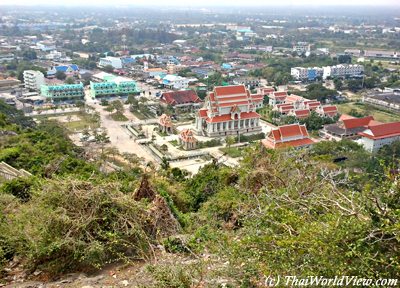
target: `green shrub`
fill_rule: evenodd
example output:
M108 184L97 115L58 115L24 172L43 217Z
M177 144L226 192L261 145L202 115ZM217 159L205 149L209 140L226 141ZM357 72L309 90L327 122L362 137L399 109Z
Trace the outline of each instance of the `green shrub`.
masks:
M35 179L32 177L25 177L23 178L17 178L7 181L1 186L0 187L0 192L10 194L16 197L23 202L30 200L31 196L31 188L35 183Z

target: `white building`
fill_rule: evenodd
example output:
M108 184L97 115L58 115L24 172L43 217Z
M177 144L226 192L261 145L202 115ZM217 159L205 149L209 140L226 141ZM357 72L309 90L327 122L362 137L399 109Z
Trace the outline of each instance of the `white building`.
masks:
M359 134L361 137L357 142L364 146L367 151L374 152L378 151L381 148L386 145L389 145L395 141L400 141L400 122L393 122L391 123L387 123L371 126L370 126L365 130Z
M98 66L101 68L105 67L109 65L113 67L115 69L121 69L122 67L122 62L121 58L117 57L116 57L106 56L108 57L100 58Z
M8 53L10 54L1 54L0 57L0 63L2 62L6 62L13 61L15 57L14 54Z
M56 50L52 50L51 52L50 50L50 53L44 56L44 59L49 60L60 60L62 57L63 56L62 53Z
M54 43L50 41L41 41L43 42L38 42L34 48L40 50L44 52L51 51L56 49L56 47Z
M354 77L363 75L364 71L364 67L363 65L355 64L338 64L340 65L333 66L329 66L323 67L323 79L325 79L328 77Z
M291 68L291 75L294 79L303 81L304 80L314 81L317 77L322 77L323 75L323 68L316 67L310 68L312 67L307 68L303 67L295 67Z
M29 70L25 70L23 73L25 88L32 90L39 91L40 91L41 87L41 85L44 85L45 83L45 79L43 73L39 72L41 71Z
M309 54L311 49L311 45L306 42L298 42L297 44L293 46L293 52L295 52L300 55L303 54Z
M162 80L162 84L166 87L170 88L171 89L175 89L179 90L183 89L187 89L189 86L190 79L183 77L175 75L173 75L167 74Z

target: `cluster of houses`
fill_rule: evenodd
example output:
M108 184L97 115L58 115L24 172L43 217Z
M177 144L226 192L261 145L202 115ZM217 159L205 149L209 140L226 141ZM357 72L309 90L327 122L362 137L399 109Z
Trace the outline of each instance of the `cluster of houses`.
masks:
M273 107L272 110L278 112L282 115L294 116L298 119L303 119L309 117L312 110L322 117L330 117L332 118L338 115L338 108L334 105L322 105L320 101L314 100L310 100L306 98L293 94L289 95L286 91L272 91L272 88L268 89L262 88L260 90L264 96L269 96L269 105Z

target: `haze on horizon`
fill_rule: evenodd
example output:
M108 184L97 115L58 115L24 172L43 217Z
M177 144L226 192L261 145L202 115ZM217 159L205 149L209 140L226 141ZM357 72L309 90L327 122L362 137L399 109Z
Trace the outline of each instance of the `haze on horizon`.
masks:
M378 2L375 0L356 0L352 1L346 0L327 0L323 2L319 0L280 0L278 4L275 0L239 0L235 1L219 0L203 0L199 2L195 2L188 4L188 1L178 0L172 0L166 1L158 0L154 0L150 2L146 0L116 0L112 1L106 0L87 0L83 2L80 0L60 0L56 2L48 0L0 0L0 5L22 5L33 6L38 5L61 6L114 6L123 5L158 6L179 6L186 7L227 6L400 6L400 0L382 0Z

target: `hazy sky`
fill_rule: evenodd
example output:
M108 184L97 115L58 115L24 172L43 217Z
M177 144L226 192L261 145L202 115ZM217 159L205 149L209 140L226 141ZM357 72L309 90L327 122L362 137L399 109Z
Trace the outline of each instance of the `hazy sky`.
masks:
M296 6L311 5L315 6L328 5L333 5L337 6L346 5L354 5L352 6L361 5L372 5L379 6L383 5L387 6L391 5L400 6L400 0L323 0L325 1L317 0L241 0L204 0L198 1L176 0L99 0L40 0L0 0L0 4L9 5L68 5L124 5L128 4L135 5L153 5L166 6L206 6L216 5L227 6L238 5L242 6L253 5L291 5Z

